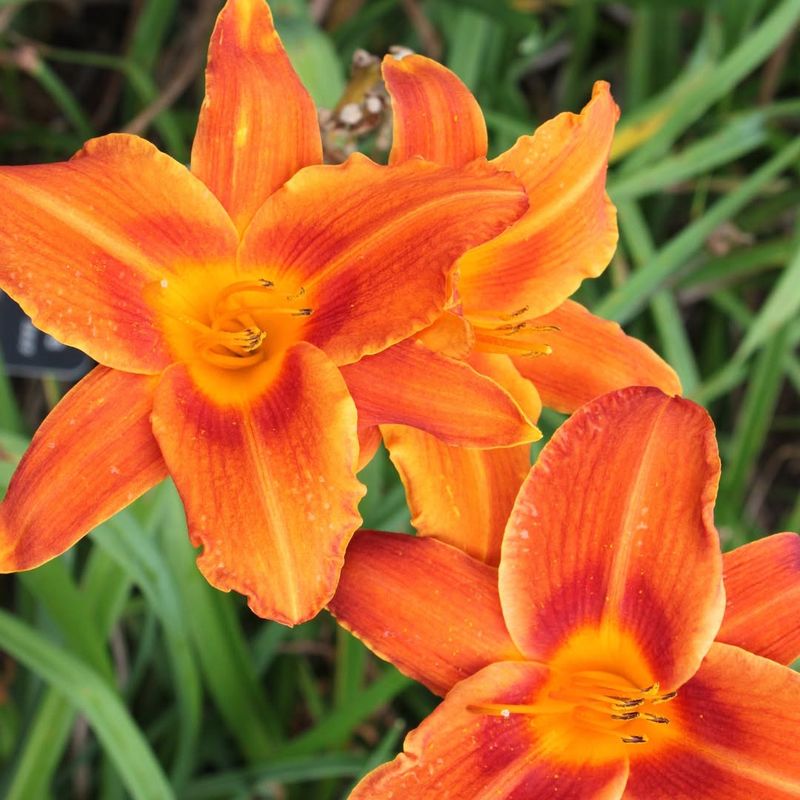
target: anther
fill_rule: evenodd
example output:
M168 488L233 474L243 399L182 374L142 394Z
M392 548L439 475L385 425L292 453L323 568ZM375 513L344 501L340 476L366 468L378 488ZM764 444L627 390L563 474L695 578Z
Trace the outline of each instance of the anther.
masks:
M526 314L530 306L526 305L521 308L508 314L504 314L500 315L502 319L511 319Z
M634 744L647 743L649 739L645 736L641 735L630 735L621 737L622 742L628 744Z
M659 724L669 724L669 720L667 717L655 715L647 712L642 712L640 716L645 719L651 722Z
M656 704L670 701L676 697L678 693L677 691L672 691L665 694L654 698L650 701L652 704Z
M636 719L642 716L648 716L635 711L618 714L612 714L610 718L617 720L628 721Z

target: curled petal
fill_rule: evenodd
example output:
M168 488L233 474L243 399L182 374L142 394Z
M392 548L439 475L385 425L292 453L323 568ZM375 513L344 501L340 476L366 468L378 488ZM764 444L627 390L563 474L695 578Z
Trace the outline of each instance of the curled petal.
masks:
M680 797L716 800L783 800L800 797L800 756L792 738L800 728L800 675L772 661L724 644L714 644L696 676L680 689L675 700L665 707L674 718L671 724L679 733L671 745L656 749L652 753L642 750L632 759L629 783L624 796L633 800L672 800Z
M185 506L192 543L205 548L197 564L211 584L225 591L233 589L247 595L251 609L260 616L293 625L314 616L334 593L347 543L360 522L356 509L364 489L354 476L358 447L355 409L337 368L313 346L301 343L288 350L263 392L246 404L219 406L194 386L184 365L169 367L158 386L153 413L153 429Z
M618 800L622 797L629 765L623 760L598 765L591 763L592 753L587 753L568 764L554 758L552 750L537 739L529 718L523 715L500 716L483 714L474 709L484 704L524 703L541 688L549 673L545 667L528 662L502 662L488 666L472 677L456 685L443 702L404 742L404 752L393 761L368 774L351 794L351 800L431 800L441 798L474 798L478 800L528 800L532 798L563 797L573 800Z
M717 637L718 641L734 645L783 664L790 664L800 656L800 536L789 532L773 535L738 548L724 555L723 560L727 604L722 626Z
M433 352L418 341L409 340L395 345L379 354L362 358L359 362L343 367L342 372L358 409L360 426L395 423L411 426L430 433L448 444L478 447L485 447L520 444L540 438L540 433L530 422L518 403L506 390L465 363Z
M530 468L530 446L526 445L504 448L482 449L448 446L433 436L406 426L382 426L384 441L404 485L414 527L421 536L429 536L448 543L484 562L495 566L499 563L501 543L507 520L520 487Z
M552 311L536 319L534 324L557 329L542 335L553 349L551 354L538 358L514 358L514 363L521 374L533 382L541 395L544 405L569 414L585 402L606 393L629 386L654 386L669 394L681 394L681 385L673 369L650 348L642 342L625 334L618 324L593 315L579 304L568 300Z
M525 377L521 375L515 364L509 356L503 354L475 351L467 359L469 364L478 372L492 379L506 390L517 402L528 418L534 422L538 420L542 410L542 402L537 388Z
M461 276L459 285L465 313L470 316L492 318L515 313L524 308L528 316L537 317L553 309L573 293L583 279L601 274L611 259L617 242L616 212L605 192L607 161L614 128L619 112L606 83L597 82L592 99L579 115L564 113L545 123L531 136L521 137L515 146L492 162L501 169L508 170L521 179L531 200L530 209L509 231L466 254L458 263Z
M152 433L149 419L156 379L97 367L64 397L41 425L13 476L4 500L0 505L0 573L33 568L62 553L89 531L129 504L166 475L166 468Z
M359 446L359 457L357 467L357 472L359 472L368 465L380 447L381 441L380 429L376 426L359 426L358 430Z
M243 231L260 205L299 169L322 161L322 147L315 105L294 70L275 30L269 6L262 0L229 0L220 13L211 38L206 76L206 95L202 106L192 152L192 170L218 197L233 219L239 231Z
M419 332L415 337L430 349L450 357L465 360L472 351L474 344L474 335L471 324L462 316L451 312L445 312L436 318L433 323Z
M515 644L529 657L548 661L570 643L596 641L597 645L574 655L594 659L593 670L627 661L630 649L638 651L648 677L669 690L692 676L718 631L723 612L722 559L712 514L719 474L719 461L712 422L704 410L689 401L667 397L657 389L636 387L606 395L582 407L553 435L520 491L505 534L500 565L500 592L506 621Z
M329 608L339 622L381 657L395 664L402 672L423 683L437 694L444 695L458 682L494 661L521 658L508 635L501 613L497 589L497 571L440 542L402 534L359 532L348 549L339 585Z
M450 293L452 264L464 251L498 234L522 214L528 203L514 176L495 171L484 162L458 170L414 159L394 167L380 167L357 153L342 165L313 167L301 171L263 205L245 234L239 261L241 269L303 293L303 303L312 310L306 321L304 338L325 351L339 366L380 351L430 325L442 311Z
M479 105L469 90L455 74L435 61L419 55L411 55L399 59L391 55L384 58L382 66L383 78L392 100L393 120L393 139L389 164L396 164L415 156L420 156L434 162L454 166L461 166L476 158L485 156L487 149L487 135L485 123Z
M143 291L147 285L165 281L188 264L229 261L235 257L236 232L226 213L206 187L188 170L144 140L128 135L111 135L88 142L69 162L44 165L0 168L0 191L3 197L3 222L0 232L0 286L16 299L37 325L61 341L82 349L100 363L131 372L158 373L170 360L155 321L154 312L145 301Z

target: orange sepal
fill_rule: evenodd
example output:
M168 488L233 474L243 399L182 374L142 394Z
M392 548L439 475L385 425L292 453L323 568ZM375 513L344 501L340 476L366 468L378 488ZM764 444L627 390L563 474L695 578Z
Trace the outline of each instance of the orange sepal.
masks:
M333 594L348 541L361 521L356 510L364 489L354 476L358 449L355 408L337 369L322 353L304 342L286 352L269 385L249 403L220 407L195 388L184 365L171 366L164 374L156 392L152 426L185 506L192 543L205 549L198 559L199 568L211 584L225 591L233 589L247 595L250 607L257 615L293 625L314 616Z
M483 714L477 709L486 704L524 704L538 693L548 677L548 670L541 665L525 662L501 662L489 666L455 686L438 708L405 738L403 753L389 763L376 769L361 781L350 796L350 800L436 800L440 798L516 800L562 797L572 800L620 800L626 781L629 768L625 760L599 765L591 763L592 753L578 754L572 763L563 763L555 758L552 749L538 739L528 716L513 714L507 717Z
M592 99L579 115L564 113L545 123L531 136L521 137L511 149L491 162L498 168L512 172L522 181L531 200L530 210L508 232L464 255L457 264L461 274L459 288L465 313L469 316L493 318L526 309L525 317L536 317L553 309L573 293L583 279L600 274L611 259L617 242L616 211L604 191L608 154L619 110L613 100L607 83L598 81L595 85Z
M237 241L235 229L223 208L203 184L185 168L144 140L128 135L111 135L90 141L68 162L34 166L0 167L0 192L3 198L3 221L0 230L0 286L22 306L38 326L63 342L82 349L100 363L131 372L157 373L170 361L152 309L143 298L144 287L164 281L190 264L234 260Z
M391 347L379 354L362 358L359 362L341 368L349 390L356 403L361 427L394 423L409 425L433 434L445 443L462 446L485 447L520 444L538 439L542 435L528 420L520 406L506 390L465 363L433 352L418 341L408 340Z
M500 233L524 212L528 200L514 177L477 162L464 169L445 168L416 158L395 167L383 167L356 153L342 165L313 167L301 171L262 206L244 236L239 261L241 271L270 279L296 296L302 292L302 304L312 310L304 325L303 338L322 349L339 365L351 363L365 355L376 353L428 326L441 312L450 295L452 264L464 251Z
M735 549L723 556L724 580L727 604L721 628L717 636L718 641L741 647L749 651L784 664L790 664L800 656L800 536L788 532L770 536Z
M458 167L486 154L488 141L486 127L480 107L470 91L455 74L437 62L419 55L410 55L399 59L391 55L383 59L382 74L392 101L393 121L393 138L389 164L396 164L416 155L435 162Z
M509 638L500 609L496 570L441 542L400 534L365 531L356 534L348 549L338 588L328 607L339 622L381 657L393 663L404 673L421 682L437 694L444 695L459 681L494 661L519 659L520 655Z
M522 445L506 448L482 449L449 446L430 435L406 426L388 425L381 428L387 449L404 485L414 527L421 536L430 536L459 548L475 558L495 566L499 563L503 532L519 489L530 467L530 445Z
M40 426L11 480L5 499L0 504L0 573L33 568L64 552L86 533L128 505L166 475L166 468L151 430L149 419L156 379L97 367L65 396Z
M322 161L322 147L315 105L294 70L275 30L269 6L262 0L229 0L218 17L209 48L205 99L202 105L192 152L192 170L217 196L228 211L241 233L264 201L300 169Z
M800 751L796 746L796 735L800 728L800 675L772 661L724 644L714 644L695 677L679 689L677 697L665 708L677 735L673 742L648 753L645 745L632 759L629 782L624 795L625 800L673 800L677 798L702 798L706 800L788 800L800 797Z
M654 386L669 394L681 394L680 381L672 368L646 344L625 334L618 324L593 315L577 302L566 301L551 312L536 319L533 325L554 326L557 330L542 334L543 338L552 348L552 354L537 358L514 357L513 361L520 373L534 383L540 394L544 405L568 414L586 402L605 393L629 386Z
M606 640L609 660L624 661L623 652L615 660L613 651L632 639L654 678L668 691L694 673L718 630L723 615L722 560L712 512L719 475L719 461L712 422L704 410L689 401L668 397L655 388L635 387L608 394L582 407L553 435L521 489L507 527L500 562L500 594L506 621L515 644L529 657L547 661L576 634L598 632L594 639Z

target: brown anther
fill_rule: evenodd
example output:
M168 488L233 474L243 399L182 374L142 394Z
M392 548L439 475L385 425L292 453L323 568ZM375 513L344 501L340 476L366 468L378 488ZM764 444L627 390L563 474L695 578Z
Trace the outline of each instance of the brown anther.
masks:
M313 312L313 308L300 308L292 315L297 316L310 316Z
M642 705L647 701L643 698L631 698L616 696L610 696L609 699L614 700L617 707L624 709L631 708L635 708Z
M636 719L643 715L639 712L635 711L618 714L612 714L610 718L617 720L628 721Z
M639 735L633 735L629 736L625 736L621 737L622 742L629 744L634 744L647 743L649 739L645 736Z
M508 314L501 315L501 318L506 319L510 319L521 316L526 313L529 309L528 305L514 311Z
M677 691L673 691L660 696L655 698L650 701L651 703L656 704L670 701L676 697L678 693Z
M645 712L642 712L640 716L645 719L651 722L659 724L669 724L669 719L663 716L660 716Z

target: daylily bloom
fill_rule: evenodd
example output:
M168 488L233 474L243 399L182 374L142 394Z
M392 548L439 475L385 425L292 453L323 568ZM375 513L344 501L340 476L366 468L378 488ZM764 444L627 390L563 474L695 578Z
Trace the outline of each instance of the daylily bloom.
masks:
M309 618L331 597L347 543L360 522L356 507L364 489L354 476L358 453L356 409L339 369L406 339L436 320L449 297L452 263L467 250L502 232L528 208L525 192L515 177L479 160L462 169L414 159L384 168L357 154L341 166L319 166L322 151L316 111L276 35L269 9L261 0L230 0L219 16L210 47L206 89L189 170L137 137L113 135L91 141L68 163L0 169L3 215L0 225L0 284L46 332L89 353L101 365L69 393L40 427L0 506L0 572L32 568L54 556L170 473L184 501L193 544L204 547L197 564L212 585L245 593L255 613L289 623ZM528 442L537 434L515 400L495 383L428 350L417 357L441 398L460 394L468 407L457 421L440 405L400 414L407 424L425 417L446 440L476 446Z
M631 385L653 385L670 394L680 393L680 384L673 370L645 344L625 334L617 324L596 316L569 298L584 279L599 276L608 264L617 244L616 211L605 190L608 157L619 112L606 82L596 82L591 100L580 114L564 113L545 123L490 163L519 177L531 201L527 212L505 233L466 253L458 260L454 290L449 309L417 339L438 352L460 358L507 389L535 421L543 405L568 413L600 394ZM528 447L493 450L454 449L426 433L424 424L412 429L391 424L400 419L360 413L361 428L377 423L406 488L415 528L447 538L481 558L490 553L497 562L502 531L518 487L530 464ZM395 110L391 164L399 164L420 155L437 163L459 166L487 155L487 132L479 104L456 75L432 60L417 55L383 60L383 76ZM345 379L361 410L379 405L386 381L409 342L368 359L353 376L345 369ZM461 534L465 521L485 530L483 541L469 541ZM362 439L377 442L376 434L362 431ZM405 390L413 398L415 387Z
M781 533L722 556L712 516L720 465L711 421L700 407L652 388L635 387L606 395L584 406L557 431L526 479L508 522L498 570L437 539L364 532L353 541L331 611L377 653L446 698L405 742L405 752L367 776L351 795L352 800L479 798L496 800L557 797L591 800L684 798L781 800L800 797L800 676L785 666L800 654L800 536Z

